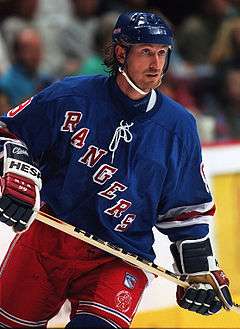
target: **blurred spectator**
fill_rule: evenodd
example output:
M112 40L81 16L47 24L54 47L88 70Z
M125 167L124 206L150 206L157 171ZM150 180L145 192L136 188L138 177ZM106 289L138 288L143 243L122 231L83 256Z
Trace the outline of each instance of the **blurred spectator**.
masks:
M203 80L199 89L202 89L198 96L202 106L203 111L215 116L216 122L216 129L215 136L216 140L225 140L235 138L237 138L239 129L239 138L240 136L240 129L237 109L240 105L238 101L238 95L240 95L240 88L238 80L238 72L240 68L240 17L235 17L227 20L222 23L217 34L216 39L211 48L209 58L209 62L214 66L214 73L211 77L211 79ZM236 85L230 87L230 81Z
M0 32L0 75L4 72L5 72L9 64L8 56L8 52L3 38L2 37Z
M59 42L61 51L65 56L65 66L64 75L70 75L76 72L80 66L83 61L93 54L94 50L94 40L95 32L97 28L98 24L98 16L97 18L100 2L100 0L90 0L86 1L78 0L71 0L72 15L66 23L60 30L59 37Z
M118 17L119 13L112 12L108 12L100 18L98 25L99 25L95 33L94 40L94 45L95 51L87 60L83 62L78 73L79 74L84 74L88 75L95 74L102 74L107 75L106 67L103 61L103 51L104 45L111 41L112 33L113 28Z
M221 122L219 119L219 125L221 129L218 129L217 139L219 140L240 139L240 65L239 68L233 68L226 71L225 77L223 81L222 87L223 88L219 90L222 96L221 98L217 98L219 110L221 110L222 115Z
M30 26L34 26L35 22L34 19L37 12L39 0L15 0L11 2L11 3L14 14L8 17L4 20L3 21L1 25L1 29L3 34L3 38L4 38L7 44L9 51L11 51L12 45L15 38L15 35L21 30L25 28Z
M228 20L223 23L220 28L216 37L216 39L212 46L209 57L210 62L215 66L217 70L217 74L221 72L224 73L223 71L229 68L234 67L240 67L240 17L236 17Z
M48 19L48 16L52 18L56 17L57 16L61 16L61 18L64 18L64 16L69 17L70 15L70 5L69 0L39 0L39 3L36 20L43 20L47 17Z
M229 126L230 134L230 138L237 139L235 138L240 139L240 68L238 69L233 69L229 70L226 76L226 95L223 106L223 111L225 114L226 119Z
M222 22L231 17L239 15L236 9L229 0L202 0L202 11L197 15L188 16L180 25L176 34L177 40L177 45L180 55L183 59L186 73L190 76L198 76L202 77L212 74L212 67L207 64L210 49L212 44L215 39L216 34Z
M7 95L4 91L0 89L0 114L1 116L5 114L10 110L10 106L9 99Z
M61 24L65 24L69 16L69 1L65 0L53 0L49 1L45 0L11 0L12 12L14 13L2 21L1 27L3 34L3 36L7 44L9 52L11 51L13 40L16 34L19 31L25 28L36 28L41 34L44 51L43 52L43 59L41 63L41 70L42 70L52 75L57 75L60 69L62 69L65 58L60 49L58 43Z
M41 38L38 32L33 29L24 29L18 33L13 41L13 53L12 64L6 72L0 77L0 88L8 95L11 106L15 106L33 95L51 82L46 77L39 73L39 67L42 56L42 49Z
M69 20L70 14L71 5L71 1L67 0L40 0L39 4L39 8L36 17L36 26L41 33L43 42L44 48L43 60L41 64L41 68L43 71L56 76L61 76L64 65L65 60L65 56L60 46L59 45L59 41L61 33L61 27L66 25Z
M176 31L176 37L177 43L173 52L171 69L169 72L172 76L172 84L177 85L177 92L175 89L175 99L183 103L196 116L200 137L202 142L211 142L217 139L224 139L229 137L228 125L222 112L222 108L219 103L219 86L216 82L216 77L218 74L215 70L215 63L209 60L210 52L212 53L212 45L221 26L225 24L230 20L234 20L238 13L236 9L230 1L224 0L204 0L201 4L202 10L200 13L186 17ZM222 48L221 52L227 51L228 45L221 44L220 48Z
M224 75L222 75L221 83L219 83L216 89L207 91L202 95L200 100L203 112L214 117L216 122L215 127L214 137L216 141L223 141L235 139L240 139L240 65L239 67L231 68L225 71Z

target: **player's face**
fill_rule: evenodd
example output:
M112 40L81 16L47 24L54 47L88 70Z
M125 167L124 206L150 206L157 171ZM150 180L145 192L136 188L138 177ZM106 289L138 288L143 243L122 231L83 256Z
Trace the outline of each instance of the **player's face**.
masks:
M126 72L132 81L144 91L148 91L153 88L157 88L161 82L162 72L166 59L168 52L168 47L163 45L153 44L140 44L138 45L132 46L130 51L128 55L126 66L125 68Z

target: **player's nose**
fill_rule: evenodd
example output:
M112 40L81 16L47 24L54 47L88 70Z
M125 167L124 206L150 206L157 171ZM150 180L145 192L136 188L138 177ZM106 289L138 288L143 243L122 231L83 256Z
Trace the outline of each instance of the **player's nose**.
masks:
M151 57L150 68L156 70L156 71L161 69L162 64L163 60L160 56L159 57L157 53L152 56Z

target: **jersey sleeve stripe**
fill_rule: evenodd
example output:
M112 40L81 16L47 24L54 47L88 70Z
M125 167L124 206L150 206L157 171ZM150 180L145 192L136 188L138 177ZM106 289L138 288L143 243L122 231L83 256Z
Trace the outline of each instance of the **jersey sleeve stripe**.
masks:
M158 217L157 222L159 223L163 221L180 220L185 220L185 219L197 217L205 215L213 216L215 212L215 205L213 201L212 201L210 202L209 202L197 205L179 207L170 209L166 213L162 214L159 214Z
M195 211L185 212L181 214L177 215L174 217L164 219L164 222L178 221L182 221L190 219L192 219L204 216L213 216L215 212L215 206L209 210L205 212L201 212Z
M177 220L168 222L161 222L156 224L156 227L159 229L164 229L181 227L190 226L200 224L210 224L211 220L212 220L212 216L201 216L199 217L193 218L182 221Z

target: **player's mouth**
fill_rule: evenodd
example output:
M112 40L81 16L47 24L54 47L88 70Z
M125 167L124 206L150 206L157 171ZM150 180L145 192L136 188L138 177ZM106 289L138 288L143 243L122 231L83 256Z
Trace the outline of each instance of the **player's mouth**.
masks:
M152 78L154 78L159 77L159 73L157 72L155 73L146 73L146 76Z

